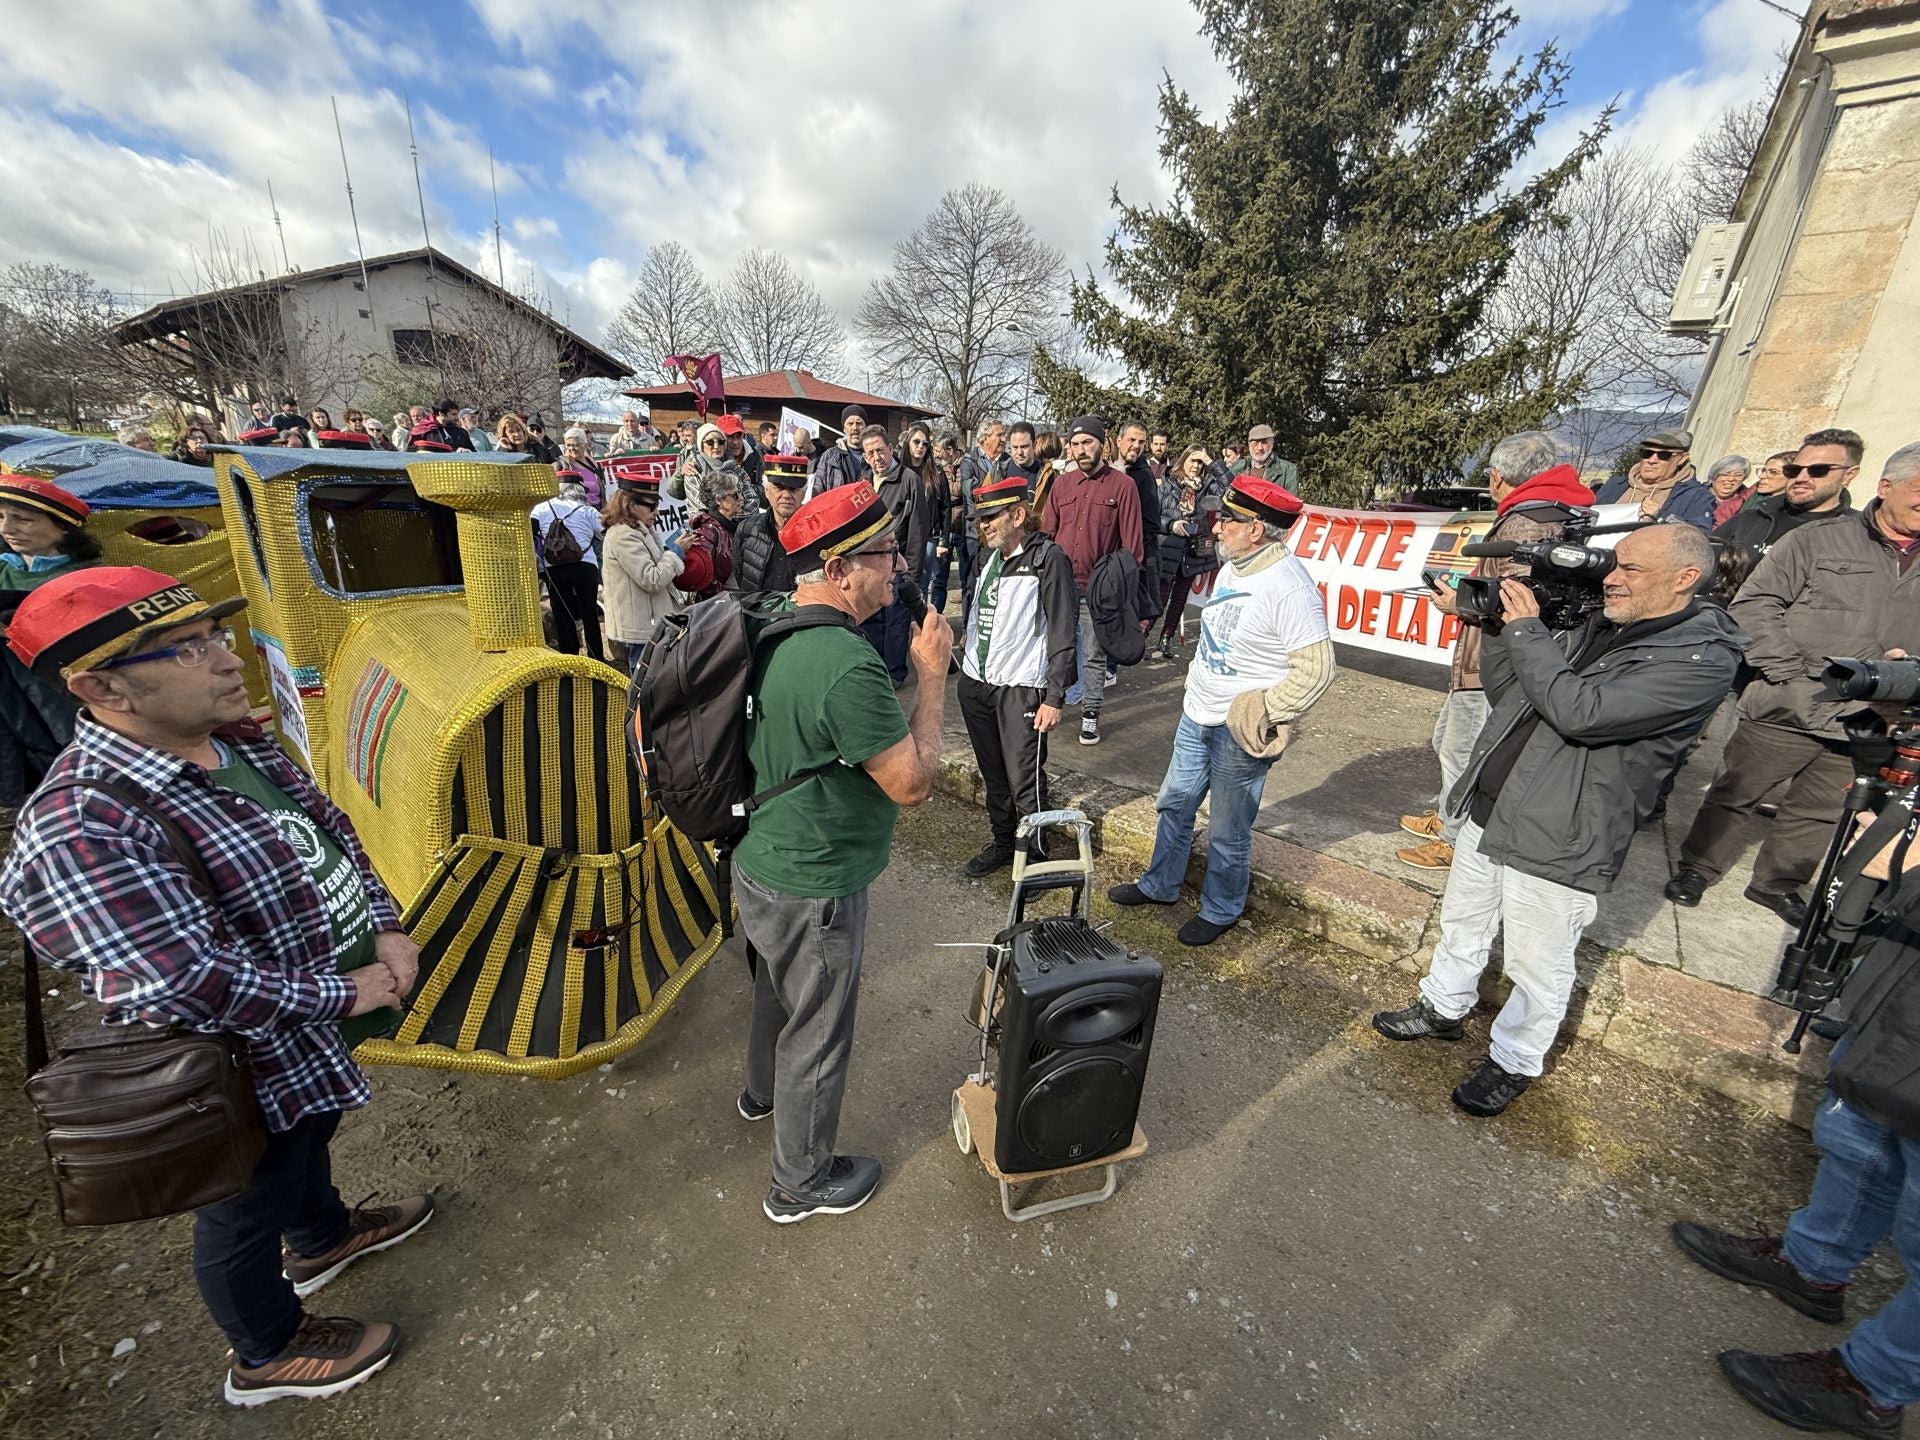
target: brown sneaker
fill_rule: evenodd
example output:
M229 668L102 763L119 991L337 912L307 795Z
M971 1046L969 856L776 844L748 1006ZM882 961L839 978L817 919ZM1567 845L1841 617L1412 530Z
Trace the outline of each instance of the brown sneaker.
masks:
M224 1397L231 1405L252 1408L284 1397L325 1398L348 1390L370 1378L388 1363L397 1348L399 1336L396 1326L383 1322L365 1323L342 1317L320 1317L305 1315L292 1341L276 1358L257 1368L231 1364L224 1384Z
M358 1259L400 1243L424 1226L434 1213L434 1198L429 1192L382 1207L357 1206L350 1216L350 1230L345 1240L325 1254L313 1257L287 1256L283 1274L293 1283L296 1295L303 1298L316 1292Z
M1416 868L1433 870L1449 868L1453 857L1454 847L1444 840L1434 839L1421 846L1397 850L1395 855L1400 861Z
M1435 839L1441 834L1443 820L1435 810L1428 810L1419 815L1402 815L1399 820L1400 827L1403 831L1424 839Z

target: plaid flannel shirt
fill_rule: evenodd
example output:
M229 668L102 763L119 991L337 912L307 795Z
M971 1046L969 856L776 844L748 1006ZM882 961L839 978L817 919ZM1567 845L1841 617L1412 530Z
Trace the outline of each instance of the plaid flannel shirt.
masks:
M142 746L81 714L74 740L52 765L47 781L104 777L136 791L183 829L211 875L213 896L194 883L156 822L98 790L67 790L21 807L12 848L0 869L0 906L51 965L82 973L82 989L108 1006L107 1023L175 1023L197 1031L238 1033L248 1044L257 1094L269 1129L280 1133L308 1115L358 1108L370 1099L370 1087L343 1044L337 1024L353 1003L353 985L337 973L329 915L309 869L259 804L216 784L205 769L168 752ZM238 755L252 764L330 834L361 876L376 932L400 929L398 912L345 817L260 727L249 722L216 732Z

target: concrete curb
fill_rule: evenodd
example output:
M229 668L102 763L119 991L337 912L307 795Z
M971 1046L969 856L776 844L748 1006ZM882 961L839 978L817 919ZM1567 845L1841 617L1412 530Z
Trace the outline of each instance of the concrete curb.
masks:
M1793 1024L1789 1012L1752 995L1647 962L1633 953L1585 946L1568 1027L1573 1035L1643 1064L1803 1126L1810 1124L1826 1066L1826 1045L1810 1038L1801 1056L1788 1056L1778 1048ZM1437 934L1439 900L1427 891L1256 830L1248 913L1325 940L1343 950L1420 974ZM1157 822L1153 794L1084 774L1049 766L1050 802L1088 814L1095 853L1140 872L1150 861ZM971 749L950 746L943 754L935 789L967 804L983 805L983 786ZM1202 843L1188 866L1188 884L1198 887L1205 863ZM1483 993L1502 999L1506 983L1490 965Z

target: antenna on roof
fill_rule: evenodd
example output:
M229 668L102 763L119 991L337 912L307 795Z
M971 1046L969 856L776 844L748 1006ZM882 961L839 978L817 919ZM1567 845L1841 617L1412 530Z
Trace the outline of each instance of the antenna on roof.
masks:
M374 304L364 254L364 249L357 221L357 215L341 124L338 113L337 98L330 96L336 127L336 135L341 156L350 215L356 243L356 250L360 264L362 292L366 297L366 315L372 324Z
M504 265L498 204L497 184L495 177L493 153L489 144L488 150L490 186L492 191L497 268L501 287L505 290Z
M283 254L283 261L287 273L292 273L294 268L291 263L288 253L282 220L273 191L270 179L267 184L270 206Z
M425 299L428 314L429 330L433 329L433 304L432 287L437 279L428 225L409 95L403 91L409 137L409 148L416 184L416 192L425 243L429 286Z

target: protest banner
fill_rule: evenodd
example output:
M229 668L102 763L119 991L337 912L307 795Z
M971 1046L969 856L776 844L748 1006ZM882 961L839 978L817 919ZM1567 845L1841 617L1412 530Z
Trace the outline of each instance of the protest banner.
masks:
M621 481L650 480L659 486L660 503L656 512L655 529L662 537L671 536L690 522L690 512L686 501L671 496L668 486L681 457L672 452L652 452L641 454L611 457L601 462L601 467L610 487Z
M1334 641L1384 653L1447 665L1461 622L1435 608L1422 578L1423 569L1467 573L1476 562L1460 553L1464 546L1482 537L1496 518L1495 511L1453 512L1355 511L1308 506L1286 536L1290 550L1301 560L1322 591ZM1600 525L1627 523L1635 518L1635 506L1598 507ZM1618 535L1595 536L1590 543L1603 549L1618 541Z

